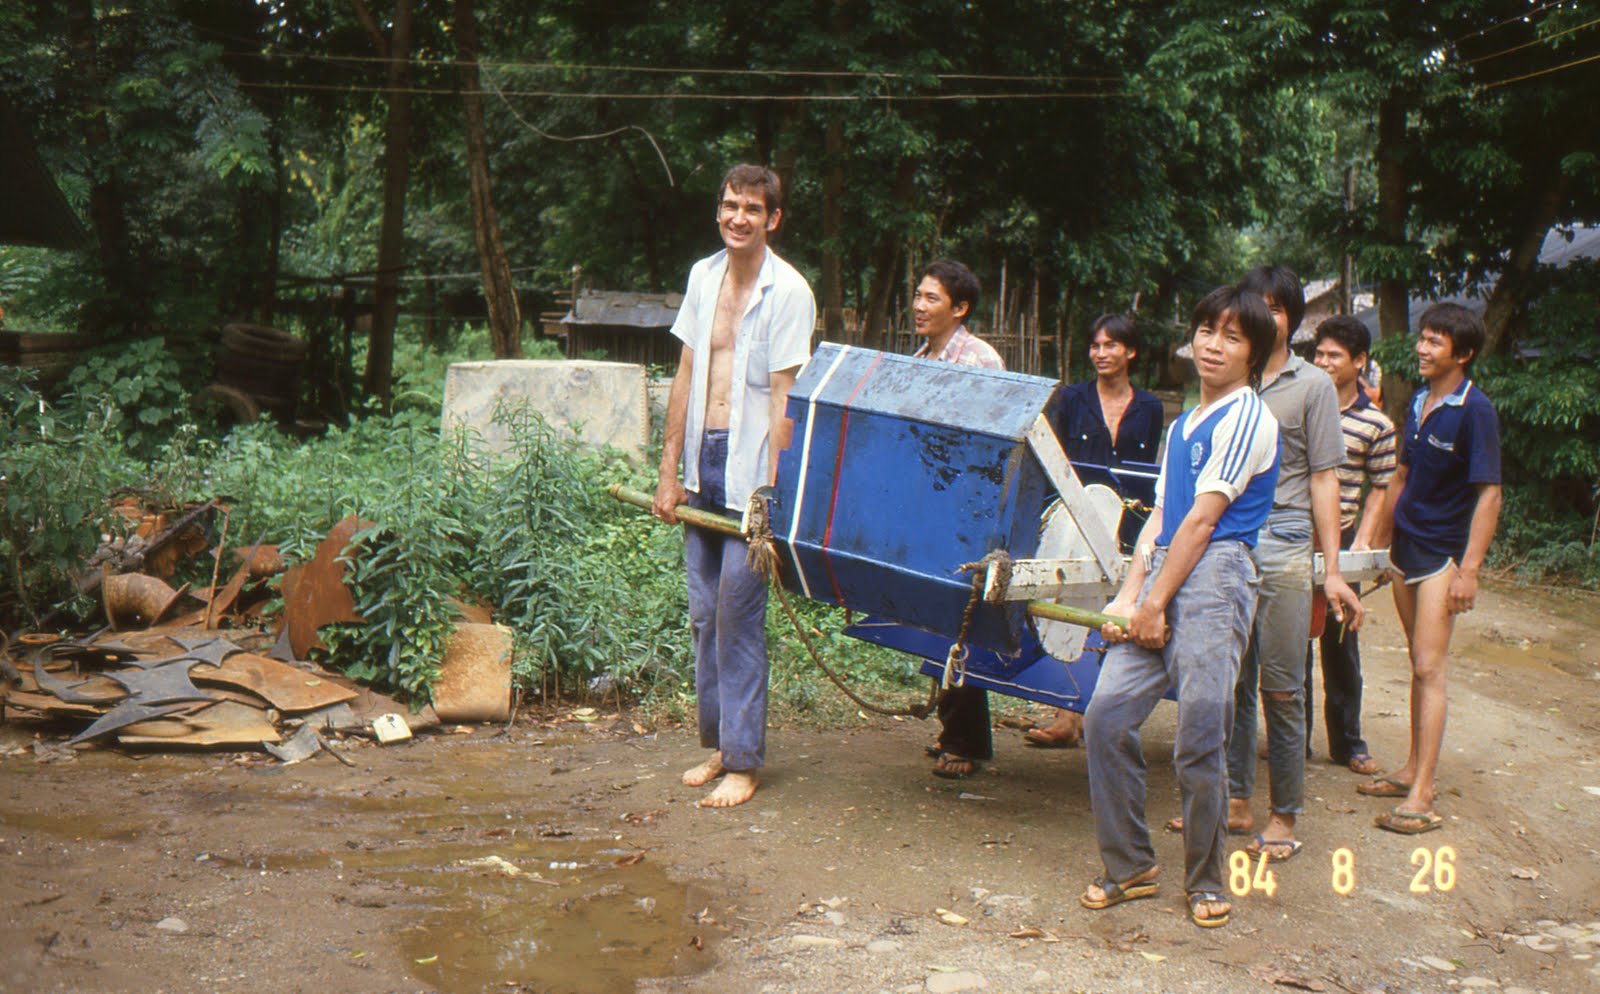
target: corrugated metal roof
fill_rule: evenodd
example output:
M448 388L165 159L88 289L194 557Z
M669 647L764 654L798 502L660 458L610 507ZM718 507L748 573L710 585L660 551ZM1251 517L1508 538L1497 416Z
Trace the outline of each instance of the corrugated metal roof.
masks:
M610 326L648 328L668 328L673 324L682 301L682 293L648 293L586 290L577 299L572 308L562 319L562 324L589 326Z

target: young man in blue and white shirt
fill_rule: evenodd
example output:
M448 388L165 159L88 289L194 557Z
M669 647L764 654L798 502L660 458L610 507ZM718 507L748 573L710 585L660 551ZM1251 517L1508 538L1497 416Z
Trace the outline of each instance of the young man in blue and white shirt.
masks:
M1170 427L1153 512L1141 534L1122 589L1105 611L1128 620L1127 628L1108 623L1101 632L1112 644L1084 721L1091 795L1104 874L1086 889L1079 902L1094 910L1156 893L1158 868L1145 816L1146 779L1139 729L1169 688L1175 689L1179 706L1174 755L1184 815L1185 885L1191 919L1202 928L1226 924L1231 910L1223 883L1227 794L1225 747L1233 720L1235 683L1254 617L1259 578L1250 551L1272 507L1278 472L1278 424L1254 391L1276 339L1273 317L1259 294L1222 287L1201 300L1192 317L1191 338L1201 382L1200 405L1182 414Z

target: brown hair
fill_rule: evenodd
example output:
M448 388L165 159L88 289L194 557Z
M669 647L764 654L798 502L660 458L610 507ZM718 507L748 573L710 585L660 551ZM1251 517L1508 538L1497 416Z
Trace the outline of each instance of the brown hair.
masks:
M782 210L782 184L777 174L767 167L756 164L738 164L729 169L725 174L717 191L717 205L720 210L722 197L727 190L745 191L760 190L769 216Z

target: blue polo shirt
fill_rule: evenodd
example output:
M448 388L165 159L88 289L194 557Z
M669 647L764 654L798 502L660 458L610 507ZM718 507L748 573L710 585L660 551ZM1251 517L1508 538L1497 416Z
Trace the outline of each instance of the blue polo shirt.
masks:
M1490 400L1469 380L1465 380L1422 419L1422 413L1429 390L1424 386L1413 398L1406 422L1399 462L1407 467L1407 477L1395 509L1395 528L1424 547L1449 552L1458 558L1464 551L1477 498L1475 485L1501 483L1501 472L1497 414Z

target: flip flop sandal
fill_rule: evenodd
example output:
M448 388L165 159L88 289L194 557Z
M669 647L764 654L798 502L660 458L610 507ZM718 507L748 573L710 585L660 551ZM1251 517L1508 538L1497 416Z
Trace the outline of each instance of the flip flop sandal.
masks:
M946 779L957 780L964 779L977 773L980 767L977 761L949 753L940 753L936 764L930 772L935 776ZM954 764L964 764L970 768L963 770L953 768Z
M1379 777L1371 781L1358 784L1355 791L1364 796L1383 798L1400 798L1408 796L1412 786L1390 777Z
M1099 888L1104 896L1098 901L1088 898L1086 893L1080 896L1080 905L1091 910L1102 910L1124 902L1154 896L1159 891L1159 882L1153 879L1135 883L1119 884L1104 877L1099 877L1092 882L1092 886Z
M1204 917L1199 916L1199 907L1203 904L1232 904L1225 896L1214 892L1195 892L1188 894L1187 899L1191 921L1196 925L1203 928L1211 928L1220 927L1227 924L1232 910Z
M1443 818L1431 812L1422 813L1408 812L1395 808L1390 811L1381 813L1375 819L1375 825L1380 828L1403 835L1416 835L1438 829L1442 826Z
M1359 753L1350 756L1344 763L1352 772L1367 776L1375 776L1382 771L1374 757L1366 753Z
M1176 834L1181 834L1183 830L1183 821L1181 817L1176 817L1167 820L1164 824L1165 831ZM1236 828L1230 825L1226 829L1226 833L1231 836L1245 836L1251 834L1252 828Z
M1296 840L1265 840L1262 834L1257 833L1251 843L1245 846L1244 851L1253 859L1258 859L1264 852L1268 861L1272 863L1279 863L1286 862L1298 855L1303 848L1303 842ZM1274 847L1280 848L1288 845L1288 851L1279 855L1274 855Z

